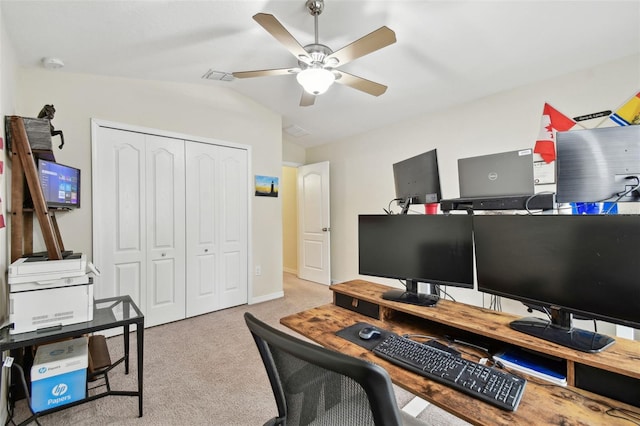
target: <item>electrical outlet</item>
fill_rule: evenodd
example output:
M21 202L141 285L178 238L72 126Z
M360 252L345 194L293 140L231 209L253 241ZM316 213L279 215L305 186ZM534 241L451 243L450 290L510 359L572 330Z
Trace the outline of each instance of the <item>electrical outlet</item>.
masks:
M261 274L261 266L259 265L258 264L255 268L255 274L256 276L260 276Z

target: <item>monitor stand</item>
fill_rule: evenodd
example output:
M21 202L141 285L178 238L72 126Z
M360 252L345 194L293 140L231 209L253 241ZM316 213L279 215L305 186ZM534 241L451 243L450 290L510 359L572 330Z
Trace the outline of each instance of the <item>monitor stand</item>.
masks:
M511 328L521 332L577 350L591 353L600 352L611 345L616 341L612 337L586 330L569 327L558 326L551 321L534 317L528 317L513 321L510 324Z
M439 295L439 291L436 285L432 284L428 284L429 288L429 292L425 293L418 293L418 282L413 280L407 279L406 282L406 290L390 290L382 294L382 299L393 301L421 306L432 306L436 305L440 298Z

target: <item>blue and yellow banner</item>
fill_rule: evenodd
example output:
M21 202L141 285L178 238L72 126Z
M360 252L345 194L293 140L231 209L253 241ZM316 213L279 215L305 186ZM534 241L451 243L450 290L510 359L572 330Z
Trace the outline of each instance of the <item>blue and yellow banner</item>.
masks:
M634 125L640 125L640 92L639 92L623 105L613 114L609 118L619 125L623 126Z

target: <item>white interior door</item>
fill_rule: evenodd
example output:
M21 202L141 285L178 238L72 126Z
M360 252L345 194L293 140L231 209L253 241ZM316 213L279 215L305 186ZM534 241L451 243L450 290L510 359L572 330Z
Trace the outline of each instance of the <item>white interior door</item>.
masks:
M220 153L220 184L219 188L221 201L218 212L220 218L219 225L221 263L220 298L221 309L246 303L248 298L248 200L246 195L248 186L248 156L246 150L224 147L219 147Z
M216 209L219 203L219 196L217 192L219 163L217 146L199 143L187 143L185 152L186 162L186 224L187 246L186 313L187 317L198 315L219 309L220 303L216 286L220 275L219 266L218 221Z
M187 142L186 148L187 246L187 299L186 308L187 316L198 315L220 309L247 303L248 297L248 204L246 195L247 189L247 151L214 145L191 142Z
M185 185L184 140L151 135L145 135L146 143L146 188L147 266L147 292L145 322L152 326L185 318Z
M330 209L329 162L322 162L299 167L297 176L298 189L297 193L298 205L298 274L300 278L328 285L331 284L330 255Z
M145 144L144 135L102 127L98 127L93 152L94 157L100 161L93 161L93 179L94 261L101 270L101 275L94 278L94 291L96 299L129 294L138 306L143 307L146 299L145 285L146 279L146 250L146 229L145 225L146 210L144 181L146 174Z
M249 149L233 147L180 138L173 135L152 134L151 130L104 122L92 122L93 260L102 271L101 277L96 277L95 296L101 298L129 294L145 314L145 326L151 326L246 303L248 299L249 197L248 171Z

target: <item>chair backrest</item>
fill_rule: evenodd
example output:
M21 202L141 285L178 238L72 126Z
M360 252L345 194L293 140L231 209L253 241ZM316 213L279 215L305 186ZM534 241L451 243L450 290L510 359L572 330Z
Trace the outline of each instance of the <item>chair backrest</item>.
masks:
M245 321L253 336L265 366L277 404L278 416L274 424L291 426L318 425L353 425L400 426L402 422L388 373L382 368L364 360L349 356L303 341L269 326L257 319L251 313L245 313Z

